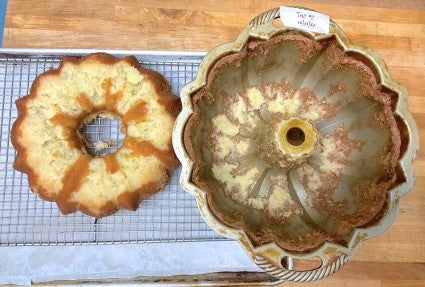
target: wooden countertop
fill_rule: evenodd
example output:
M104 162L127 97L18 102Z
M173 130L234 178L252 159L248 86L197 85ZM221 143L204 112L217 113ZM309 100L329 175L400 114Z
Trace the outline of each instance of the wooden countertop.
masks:
M409 92L409 107L419 127L421 141L425 142L425 2L418 0L406 2L401 0L387 1L360 0L302 1L264 1L260 0L244 1L212 0L186 1L168 0L125 0L117 1L79 0L75 1L63 0L8 0L3 47L84 48L102 48L148 50L177 50L206 51L221 43L233 40L250 19L264 10L282 5L294 5L308 7L329 15L343 28L351 39L375 49L385 59L394 78L406 86ZM416 188L403 198L400 213L392 227L382 235L364 243L352 262L328 279L315 283L311 286L425 286L425 147L421 146L414 165L417 181ZM303 286L295 283L287 283L282 286Z

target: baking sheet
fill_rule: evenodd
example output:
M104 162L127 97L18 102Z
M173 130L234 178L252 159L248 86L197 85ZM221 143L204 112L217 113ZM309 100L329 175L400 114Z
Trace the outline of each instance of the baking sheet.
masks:
M133 278L142 276L165 276L202 274L218 272L257 272L261 271L250 259L239 244L222 237L209 228L200 216L195 199L178 184L180 169L175 170L168 185L159 193L143 201L136 212L122 210L111 216L97 220L78 212L67 216L61 215L55 204L41 200L29 190L26 175L12 169L15 153L10 141L10 129L17 115L15 100L27 94L34 78L48 69L58 67L62 55L80 56L95 51L89 50L58 50L40 49L34 50L0 49L0 197L0 284L29 284L54 280L81 280L115 278ZM143 66L157 71L164 75L171 84L173 92L177 94L184 85L194 78L204 53L132 51L108 51L101 51L121 56L135 54ZM122 138L117 131L118 122L99 119L89 127L88 135L96 139L104 140L111 136L118 143ZM240 283L242 278L236 273L234 279L231 275L226 284L233 280ZM257 279L274 281L262 273Z

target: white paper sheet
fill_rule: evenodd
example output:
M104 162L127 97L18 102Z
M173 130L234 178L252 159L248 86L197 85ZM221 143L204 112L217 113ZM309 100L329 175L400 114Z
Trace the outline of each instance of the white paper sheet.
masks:
M313 32L328 34L329 30L330 23L329 16L313 11L299 8L291 7L286 7L282 6L284 7L280 7L280 17L284 25L290 27L301 29L308 31Z
M164 276L201 274L215 272L237 272L242 271L261 272L260 268L256 266L240 245L233 241L222 241L214 242L190 242L106 245L62 246L40 246L0 247L0 284L10 284L27 285L56 280L98 279L117 278L125 278L129 279L141 276Z

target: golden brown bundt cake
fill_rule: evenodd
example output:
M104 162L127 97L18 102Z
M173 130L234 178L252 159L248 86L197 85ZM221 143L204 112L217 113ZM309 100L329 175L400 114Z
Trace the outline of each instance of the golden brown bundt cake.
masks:
M12 142L17 152L14 168L27 174L31 189L43 199L56 202L62 213L68 214L78 210L95 217L101 217L112 214L121 208L136 210L141 200L161 190L167 184L171 171L179 164L171 145L171 135L175 119L181 108L180 99L171 93L169 84L159 73L142 68L134 56L119 58L103 53L95 53L82 58L64 57L58 69L52 69L38 76L32 86L29 95L17 100L18 116L12 128ZM125 134L122 146L112 153L101 156L90 155L86 150L86 141L80 129L98 116L121 119L121 131Z

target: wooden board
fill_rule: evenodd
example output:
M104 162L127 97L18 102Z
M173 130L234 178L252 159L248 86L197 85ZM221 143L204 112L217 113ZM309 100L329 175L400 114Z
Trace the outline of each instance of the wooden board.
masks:
M384 57L394 78L407 87L409 94L409 107L419 128L421 142L425 141L425 2L420 0L407 2L399 0L393 1L352 0L334 1L263 1L259 0L245 1L212 0L194 1L160 0L154 1L142 0L138 1L130 0L113 1L83 0L74 1L64 0L9 0L8 5L3 43L3 47L86 48L137 49L146 50L175 50L206 51L221 43L233 40L250 19L264 10L284 4L308 7L329 15L342 27L351 39L374 49ZM417 182L415 189L403 198L401 212L392 227L384 234L365 243L351 263L329 279L312 284L314 286L425 286L425 149L422 145L414 165ZM283 286L294 286L298 284L288 283Z

